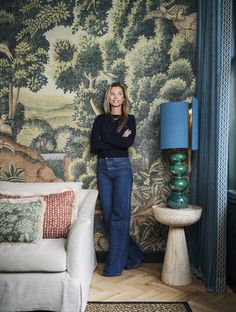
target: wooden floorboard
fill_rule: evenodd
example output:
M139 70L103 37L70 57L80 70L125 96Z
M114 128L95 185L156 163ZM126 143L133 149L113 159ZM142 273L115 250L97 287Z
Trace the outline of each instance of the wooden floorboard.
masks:
M236 312L236 294L228 287L226 295L215 295L206 291L205 288L200 280L193 276L193 280L190 285L179 287L172 287L163 283L160 278L161 276L161 264L147 263L143 263L139 268L131 270L124 270L122 276L114 277L104 277L102 274L104 265L100 263L94 273L90 290L89 297L89 301L187 301L191 307L193 312Z

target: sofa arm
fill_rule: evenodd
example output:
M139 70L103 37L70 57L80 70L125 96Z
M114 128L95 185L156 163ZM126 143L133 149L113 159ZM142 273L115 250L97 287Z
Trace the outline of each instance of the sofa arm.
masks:
M73 224L68 236L67 241L67 270L70 275L72 279L84 279L88 278L88 274L91 274L91 267L93 271L96 266L96 262L94 244L93 238L94 228L94 220L96 201L98 194L98 190L88 190L87 194L80 207L78 213L76 221Z

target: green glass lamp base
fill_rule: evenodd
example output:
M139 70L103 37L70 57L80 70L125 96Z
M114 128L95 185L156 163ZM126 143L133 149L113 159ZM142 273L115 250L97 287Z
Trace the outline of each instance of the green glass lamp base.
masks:
M188 197L184 192L188 187L189 186L189 182L185 175L187 172L187 165L183 162L186 158L186 156L183 152L179 150L175 150L170 156L170 158L172 162L170 166L170 171L173 175L173 176L169 184L171 191L171 193L167 200L167 203L169 207L175 209L179 209L186 208L189 202Z
M170 196L169 197L168 196L167 203L170 208L177 209L181 209L186 208L189 202L188 198L189 197L184 194L180 192L172 192Z

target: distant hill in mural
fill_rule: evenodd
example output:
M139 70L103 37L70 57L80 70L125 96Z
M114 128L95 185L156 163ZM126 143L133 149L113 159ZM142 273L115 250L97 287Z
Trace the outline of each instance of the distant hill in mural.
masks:
M25 107L25 115L26 119L30 119L39 118L46 120L53 128L57 128L59 126L67 124L75 128L77 127L72 117L73 109L72 102L73 100L69 97L57 95L35 94L28 92L22 92L21 97L21 101ZM59 118L62 117L62 119Z

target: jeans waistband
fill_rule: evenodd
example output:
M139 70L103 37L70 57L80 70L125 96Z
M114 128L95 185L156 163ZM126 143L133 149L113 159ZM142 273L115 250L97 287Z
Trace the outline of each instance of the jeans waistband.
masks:
M98 157L98 159L106 159L110 160L108 159L112 160L113 159L115 160L118 159L116 160L121 159L129 159L129 157L127 156L122 156L120 157Z

